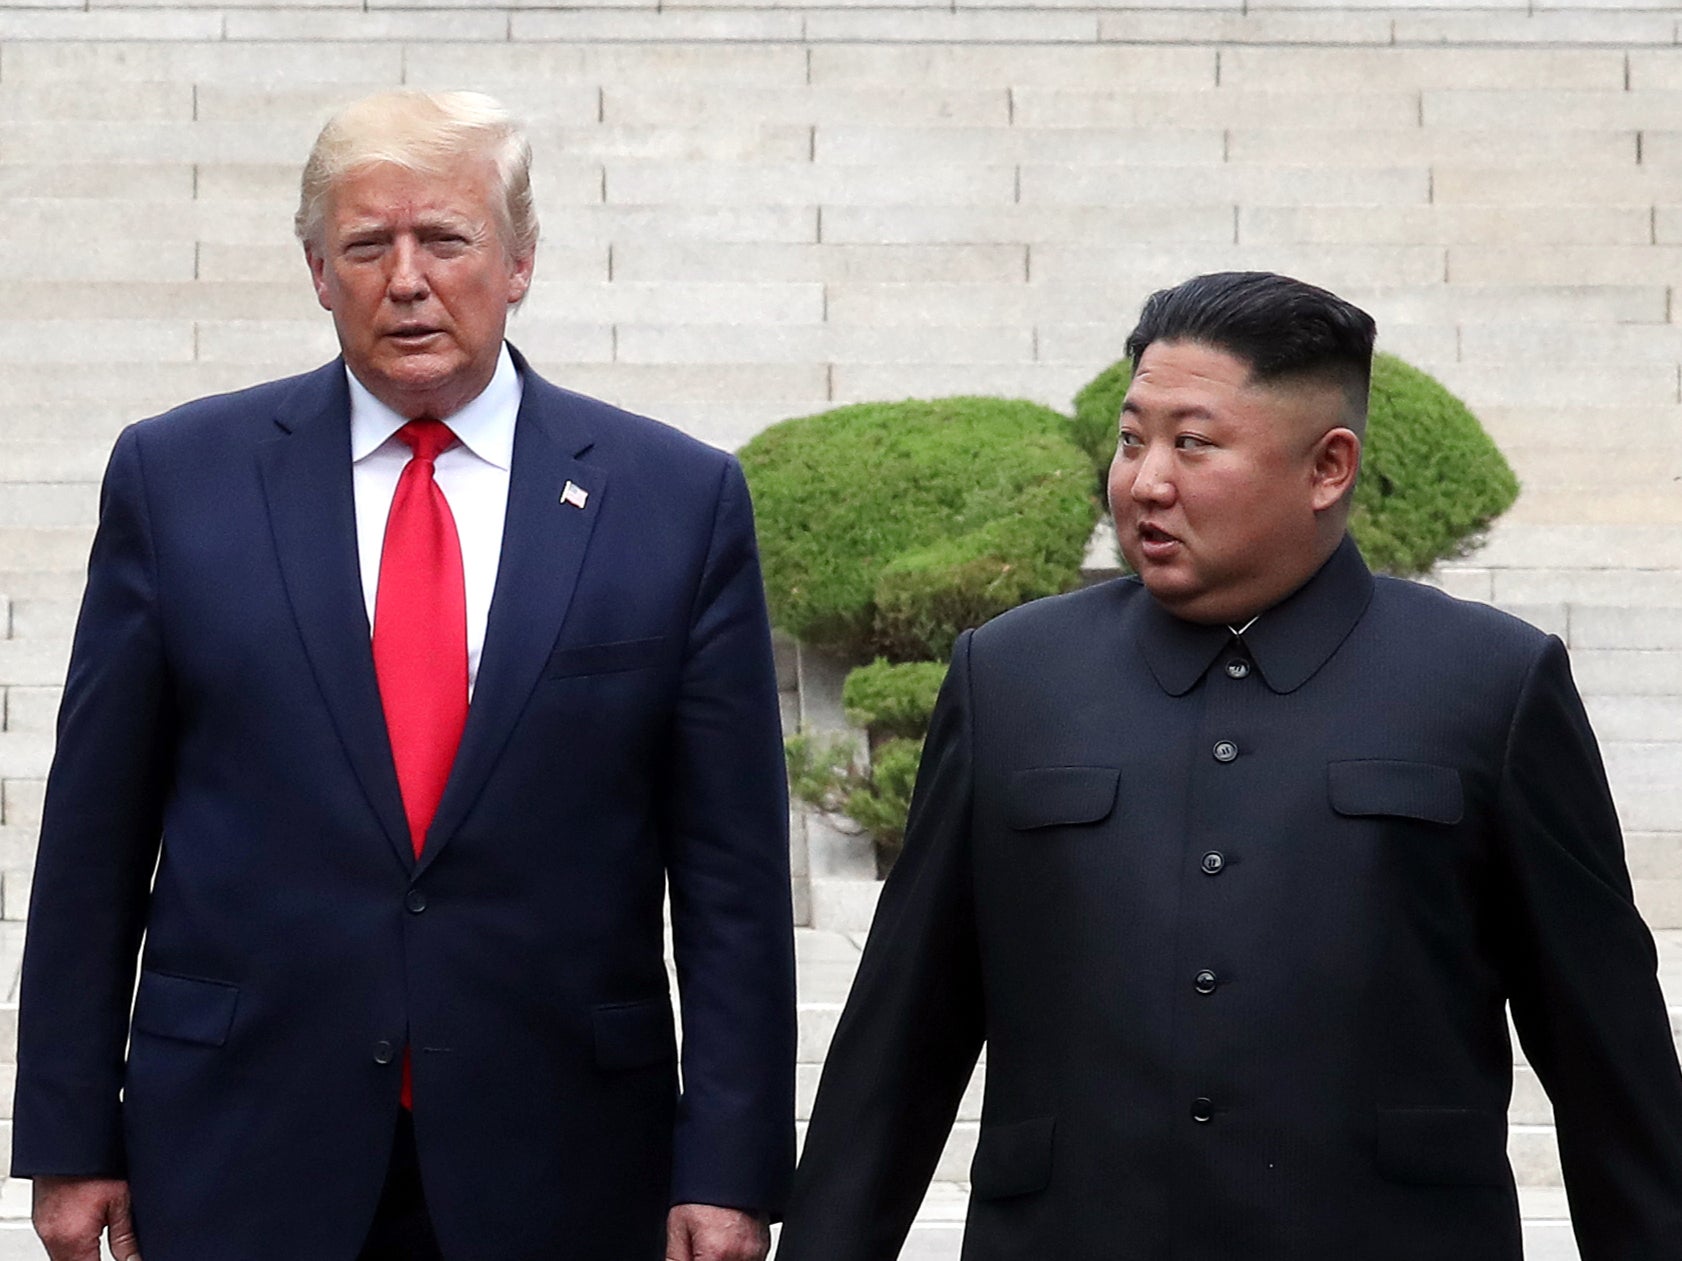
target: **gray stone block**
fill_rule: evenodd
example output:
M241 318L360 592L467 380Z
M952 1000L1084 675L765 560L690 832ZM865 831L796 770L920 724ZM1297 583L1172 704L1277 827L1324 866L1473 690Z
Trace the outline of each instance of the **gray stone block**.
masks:
M618 87L603 88L603 121L616 124L698 123L719 119L750 117L766 123L808 123L843 122L855 125L1004 125L1012 122L1010 93L1003 89L925 89L894 86L876 90L842 88L770 89L750 86L737 88L676 86Z
M1279 48L1238 47L1222 50L1220 83L1223 88L1326 90L1337 88L1363 93L1375 90L1441 88L1460 89L1471 83L1485 89L1624 90L1624 53L1615 49L1457 48Z
M1353 127L1400 128L1418 124L1418 93L1378 91L1359 95L1303 92L1297 93L1221 89L1178 93L1087 92L1024 88L1013 92L1013 122L1025 126L1140 128L1156 126L1191 128L1239 126L1347 129Z
M854 327L825 324L776 327L739 327L720 329L695 326L620 326L617 330L617 361L628 363L796 363L816 361L834 364L929 363L992 365L1002 362L1028 363L1035 359L1032 329L1021 328Z
M851 85L869 87L886 83L916 83L968 89L980 86L1109 89L1122 84L1135 91L1151 88L1166 90L1208 89L1216 86L1216 56L1210 48L1044 47L1028 42L1003 45L963 42L926 46L888 41L816 46L811 49L810 75L813 85ZM1047 6L1034 5L1028 12L1040 17ZM1073 7L1090 8L1089 0L1081 0Z
M0 678L9 686L36 686L57 687L63 685L69 652L68 640L0 639ZM8 778L21 773L7 769L4 773Z
M1573 609L1572 647L1611 649L1645 649L1682 650L1682 607L1622 607L1598 605L1586 605Z
M1200 6L1184 3L1160 7L1130 4L1116 7L1133 11L1106 11L1099 14L1099 37L1101 41L1135 45L1166 45L1187 44L1217 47L1224 55L1232 46L1309 44L1346 46L1391 44L1392 19L1387 12L1235 12L1232 7L1215 4Z
M50 766L53 748L52 734L27 731L13 732L0 732L0 774L8 778L44 778Z
M9 83L62 79L81 82L118 81L277 84L319 82L400 84L403 80L404 47L396 44L231 43L214 38L195 41L135 42L104 40L21 41L7 48L5 73ZM143 24L165 14L131 14Z
M190 41L211 42L221 38L221 19L219 14L178 10L156 11L144 14L120 11L67 12L55 9L25 10L0 8L0 40L19 43L30 41Z
M0 822L9 833L21 829L33 833L40 827L41 811L45 785L42 779L11 778L0 776Z
M1585 706L1595 731L1601 741L1682 741L1682 694L1654 696L1590 696ZM1682 827L1682 815L1675 822Z
M893 207L825 206L822 215L822 240L827 243L913 243L938 244L953 241L1004 244L1102 244L1146 240L1166 246L1193 243L1223 245L1233 241L1235 212L1230 204L1208 202L1176 206L1124 205L1105 206L1027 205L972 207Z
M1644 45L1669 45L1675 42L1675 23L1667 14L1631 12L1591 12L1582 4L1575 12L1500 13L1469 10L1411 14L1397 13L1392 36L1397 44L1520 45L1524 44L1603 45L1615 48Z
M876 880L850 879L814 879L811 884L812 927L831 931L864 933L868 931L882 887Z
M1027 246L1015 244L909 244L719 243L634 241L613 249L613 278L628 281L716 281L748 279L759 281L816 281L1012 283L1027 276Z
M1017 167L1001 165L985 166L924 165L900 167L876 165L869 180L860 180L853 169L810 162L761 166L675 163L609 163L606 169L606 200L609 204L772 205L1010 205L1017 199Z
M455 44L477 41L507 41L510 37L508 12L493 8L478 10L463 6L449 11L435 12L414 11L328 12L275 8L228 12L224 18L223 38L230 41L438 41Z
M741 10L660 9L653 11L615 8L596 10L570 10L516 13L510 17L510 38L517 42L552 41L601 41L746 42L753 41L799 43L806 33L801 13L777 9Z
M90 483L28 483L0 482L0 527L50 528L67 527L92 527L96 522L97 486Z
M4 730L8 732L28 732L48 735L54 731L62 692L62 687L9 685L4 688Z

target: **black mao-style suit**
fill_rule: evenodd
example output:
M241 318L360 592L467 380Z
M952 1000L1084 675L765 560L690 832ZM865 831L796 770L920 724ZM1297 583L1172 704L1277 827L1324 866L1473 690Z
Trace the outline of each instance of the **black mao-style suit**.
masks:
M903 856L889 881L822 1081L779 1261L879 1261L896 1256L983 1041L987 1078L964 1261L1513 1261L1521 1255L1519 1212L1504 1143L1514 1061L1505 1008L1555 1105L1563 1162L1583 1261L1645 1261L1682 1255L1682 1087L1648 933L1635 910L1605 775L1559 641L1491 609L1370 573L1348 540L1312 580L1241 635L1175 620L1133 579L1031 604L962 637L935 716Z

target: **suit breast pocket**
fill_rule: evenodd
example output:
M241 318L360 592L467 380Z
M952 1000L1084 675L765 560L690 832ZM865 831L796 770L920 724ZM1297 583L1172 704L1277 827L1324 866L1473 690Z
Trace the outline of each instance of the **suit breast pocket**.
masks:
M1464 818L1465 800L1461 776L1457 768L1424 762L1378 759L1335 761L1328 764L1328 795L1332 811L1347 818L1400 818L1442 826L1456 826Z
M1013 830L1029 832L1062 826L1093 824L1108 818L1114 809L1118 793L1120 768L1096 766L1057 766L1026 769L1015 773L1008 787L1006 805L1006 822Z
M664 657L667 640L663 635L619 641L563 646L552 653L544 673L546 678L553 679L623 673L650 668L659 664Z

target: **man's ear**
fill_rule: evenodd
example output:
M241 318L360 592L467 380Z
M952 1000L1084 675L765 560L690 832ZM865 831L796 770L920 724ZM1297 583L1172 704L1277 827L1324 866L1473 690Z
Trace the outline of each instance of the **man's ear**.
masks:
M508 303L512 306L522 302L529 289L534 272L535 258L535 251L522 256L513 257L509 276Z
M313 244L305 243L303 248L318 302L323 309L329 311L333 309L325 275L326 261Z
M1360 465L1361 440L1350 428L1338 427L1330 430L1319 439L1311 454L1311 505L1316 512L1325 511L1344 499L1354 486Z

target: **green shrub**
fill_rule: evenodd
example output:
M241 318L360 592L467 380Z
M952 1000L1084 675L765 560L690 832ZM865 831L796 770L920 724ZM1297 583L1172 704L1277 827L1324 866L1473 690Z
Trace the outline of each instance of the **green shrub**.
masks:
M910 801L919 767L923 743L922 739L898 738L886 742L873 751L870 772L847 793L844 812L871 835L876 847L879 866L885 871L902 848Z
M847 720L869 731L873 742L891 737L920 737L924 735L947 668L946 663L933 661L896 663L878 657L873 663L853 669L844 680L842 697Z
M982 398L860 404L783 422L761 433L739 453L753 491L767 594L774 622L804 642L854 660L880 655L896 660L946 658L958 632L1027 600L1077 586L1083 550L1098 512L1086 459L1068 438L1067 417L1031 402Z
M884 874L900 850L922 750L922 738L892 738L873 748L868 769L859 765L854 744L844 737L828 739L797 735L784 739L791 792L795 798L823 812L844 814L874 842L879 874Z
M1440 560L1462 554L1516 498L1519 483L1500 452L1464 404L1429 375L1386 353L1374 358L1370 411L1361 473L1349 527L1371 567L1403 576L1424 573ZM1076 394L1073 434L1102 477L1114 456L1120 407L1131 378L1130 364L1124 360L1108 368Z

